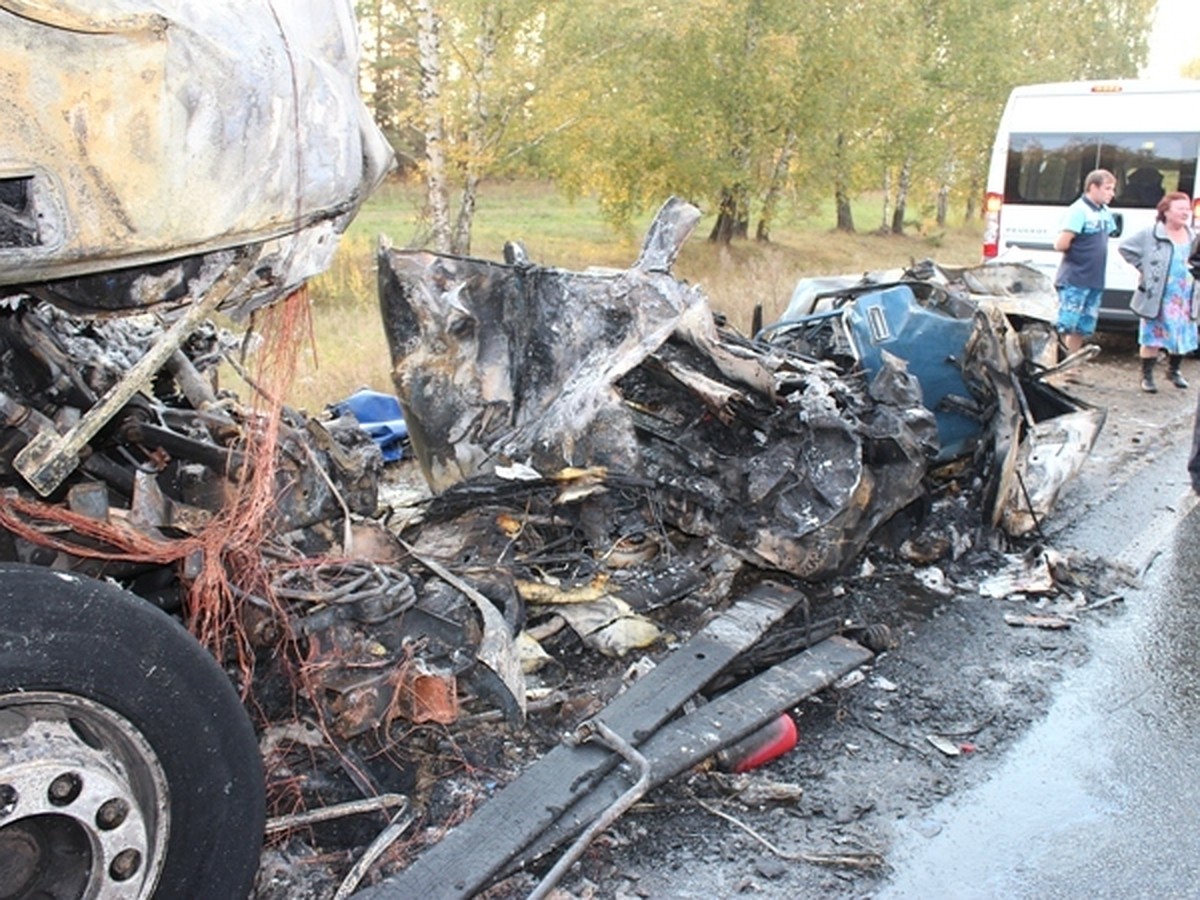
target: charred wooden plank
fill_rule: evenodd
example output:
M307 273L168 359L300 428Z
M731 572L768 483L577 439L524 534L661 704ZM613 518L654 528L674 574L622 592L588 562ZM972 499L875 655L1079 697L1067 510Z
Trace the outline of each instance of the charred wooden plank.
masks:
M378 885L354 895L361 900L385 900L389 898L464 898L472 896L603 778L616 764L611 752L592 744L558 745L406 868ZM606 706L599 716L611 729L636 746L644 741L731 661L758 640L768 628L805 599L801 592L767 581L743 597Z

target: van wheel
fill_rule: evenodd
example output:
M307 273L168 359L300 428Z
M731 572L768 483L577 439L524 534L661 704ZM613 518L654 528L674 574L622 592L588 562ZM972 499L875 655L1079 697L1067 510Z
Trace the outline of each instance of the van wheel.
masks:
M230 681L211 656L170 616L114 585L33 566L0 563L0 896L7 898L245 898L249 893L258 864L264 822L264 781L255 733Z

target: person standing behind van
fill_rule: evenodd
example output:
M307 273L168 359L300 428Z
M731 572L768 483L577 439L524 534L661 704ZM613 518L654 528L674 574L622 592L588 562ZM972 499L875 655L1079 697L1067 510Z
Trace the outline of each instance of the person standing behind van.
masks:
M1187 467L1194 492L1200 496L1200 400L1198 404L1193 426L1193 438L1192 447ZM1188 259L1188 268L1194 280L1200 282L1200 236L1198 236L1192 246Z
M1139 271L1138 285L1129 306L1139 317L1139 352L1142 367L1141 389L1150 393L1157 392L1153 372L1159 354L1165 351L1168 356L1168 378L1179 389L1189 386L1180 371L1182 355L1197 350L1196 300L1194 282L1189 272L1189 255L1195 236L1190 226L1192 213L1190 196L1181 192L1170 192L1158 202L1155 224L1126 238L1119 246L1120 255Z
M1116 179L1108 170L1096 169L1086 176L1082 195L1068 207L1063 221L1062 230L1052 246L1063 255L1055 280L1059 301L1056 327L1069 354L1082 349L1085 339L1095 332L1104 285L1109 237L1117 231L1115 220L1108 206L1114 194Z

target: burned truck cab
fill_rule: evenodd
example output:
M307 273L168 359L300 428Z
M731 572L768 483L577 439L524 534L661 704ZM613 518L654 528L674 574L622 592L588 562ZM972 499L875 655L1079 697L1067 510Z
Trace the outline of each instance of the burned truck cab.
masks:
M371 452L275 407L250 413L233 408L208 376L224 348L208 317L219 312L236 319L288 297L328 266L342 231L391 166L392 153L357 93L358 44L351 2L242 3L0 0L0 483L0 883L6 896L105 897L245 897L252 887L263 833L264 783L257 738L235 683L239 673L193 637L221 607L213 576L228 548L213 539L213 524L262 520L254 509L237 516L253 471L270 470L259 483L274 493L270 527L284 529L320 519L331 505L374 506ZM267 433L277 456L254 456Z

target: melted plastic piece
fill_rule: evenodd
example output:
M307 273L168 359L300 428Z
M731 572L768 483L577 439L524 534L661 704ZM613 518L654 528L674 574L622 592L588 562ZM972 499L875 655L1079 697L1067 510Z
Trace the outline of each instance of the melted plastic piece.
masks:
M743 773L759 767L793 749L798 741L798 728L790 715L785 712L769 723L719 753L718 761L722 769L735 773Z

